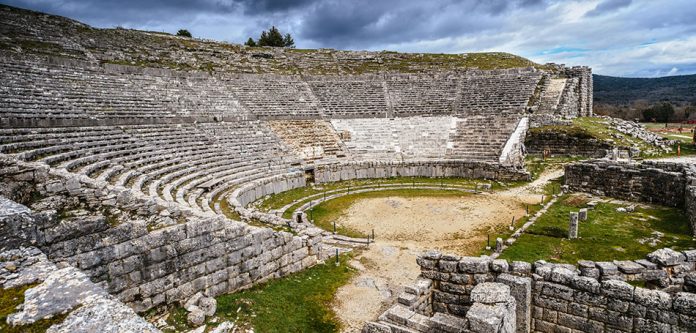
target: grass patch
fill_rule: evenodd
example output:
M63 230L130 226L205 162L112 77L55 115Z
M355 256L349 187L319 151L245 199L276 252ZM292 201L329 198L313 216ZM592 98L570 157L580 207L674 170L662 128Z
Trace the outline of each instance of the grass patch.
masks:
M568 263L575 263L579 260L592 260L597 261L638 259L655 250L664 247L679 249L694 248L696 243L691 237L688 219L684 212L678 209L658 206L641 205L633 212L624 214L615 210L622 205L602 202L588 212L588 220L579 222L579 239L567 240L569 213L584 206L585 201L575 195L564 195L532 226L511 246L503 252L500 258L511 260L521 260L531 262L542 259L553 262ZM665 234L655 246L651 246L649 240L654 237L654 230ZM640 240L646 240L641 244Z
M530 218L543 208L553 197L554 194L560 193L561 186L564 184L564 177L551 180L542 188L541 194L543 194L542 200L534 204L528 204L520 203L520 205L528 211L528 214L517 218L508 225L500 225L488 230L482 229L476 230L481 234L485 235L486 234L490 235L490 244L486 243L482 245L479 255L491 255L495 250L495 244L497 237L505 240L511 237L514 232L528 222ZM489 245L491 248L489 251L484 248ZM513 226L513 231L508 227L511 225Z
M7 333L35 333L44 332L52 325L60 323L68 316L69 312L49 318L41 320L31 324L18 326L10 326L7 322L7 318L10 314L15 313L18 306L24 303L24 292L37 284L31 284L18 287L5 289L0 288L0 332Z
M253 328L257 332L340 332L341 326L336 315L331 309L331 303L338 288L346 284L354 275L356 271L347 265L349 257L345 255L339 257L340 265L336 267L332 258L325 264L320 264L305 270L280 279L276 279L256 286L247 290L217 297L217 310L216 315L218 323L226 320L233 321L236 325L247 328ZM187 312L181 307L177 307L170 310L167 322L172 329L164 332L180 332L192 329L186 322ZM210 327L217 324L209 323Z
M306 212L315 225L320 228L329 231L333 231L333 223L343 216L356 200L370 198L380 198L397 196L400 197L451 197L460 198L471 194L463 192L451 190L404 189L389 190L351 194L329 200L318 205ZM337 224L337 233L343 235L351 237L368 237L365 233Z
M537 179L546 169L558 167L563 168L567 164L585 159L585 157L563 157L559 156L543 158L536 156L527 155L525 158L525 166L526 170L531 174L532 179Z

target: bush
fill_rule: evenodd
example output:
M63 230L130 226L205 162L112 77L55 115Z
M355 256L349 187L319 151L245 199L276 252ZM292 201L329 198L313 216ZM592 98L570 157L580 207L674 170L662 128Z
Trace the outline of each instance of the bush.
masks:
M176 35L177 36L186 37L191 38L192 36L192 35L188 30L184 29L179 29Z
M256 42L250 37L244 45L251 46L260 46L283 47L288 47L293 48L295 44L294 40L291 35L287 32L284 36L274 25L267 31L263 31L260 36L260 38Z

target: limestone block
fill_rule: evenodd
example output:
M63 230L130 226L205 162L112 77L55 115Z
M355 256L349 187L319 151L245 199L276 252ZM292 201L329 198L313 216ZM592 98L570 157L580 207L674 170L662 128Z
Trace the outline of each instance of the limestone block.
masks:
M197 307L193 307L191 311L188 313L187 317L187 321L191 324L195 326L199 326L203 324L205 321L205 314L201 309Z
M471 301L481 303L487 304L500 303L508 301L510 297L510 287L502 283L498 283L486 282L487 283L482 283L475 286L470 295Z
M475 274L478 273L487 273L489 270L489 264L490 260L489 258L473 257L465 257L460 260L459 265L459 271L463 273Z
M636 302L648 308L654 309L658 309L669 310L672 308L672 301L671 296L667 293L662 291L656 290L651 290L643 288L635 288L635 292L634 296Z
M621 300L632 301L635 287L625 282L616 280L608 280L602 282L602 294L608 297L616 298Z
M683 292L680 292L675 295L673 299L673 304L674 310L685 315L696 316L696 294Z
M682 253L673 250L669 248L664 248L655 251L647 255L647 259L652 262L657 263L663 266L673 266L686 261L686 256Z
M469 325L471 332L480 333L502 333L503 321L506 315L506 311L505 306L501 304L497 305L488 305L480 303L475 303L466 314L466 318L469 323Z

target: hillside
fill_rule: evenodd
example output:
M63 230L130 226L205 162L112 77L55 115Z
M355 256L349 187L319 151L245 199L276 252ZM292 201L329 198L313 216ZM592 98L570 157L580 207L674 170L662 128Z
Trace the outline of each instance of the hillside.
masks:
M405 73L416 73L453 70L469 68L488 69L497 69L531 67L544 67L519 56L503 53L433 54L388 52L346 51L326 49L311 50L259 47L250 47L223 42L173 36L165 33L133 30L120 28L110 29L98 29L67 18L16 8L0 4L0 55L24 54L60 56L100 63L108 63L188 70L198 70L234 73L328 74L354 74L392 72Z
M594 87L594 104L622 105L627 105L632 103L637 100L643 100L652 103L663 100L667 100L675 104L692 103L696 102L696 75L673 76L657 78L626 78L597 75L593 75Z

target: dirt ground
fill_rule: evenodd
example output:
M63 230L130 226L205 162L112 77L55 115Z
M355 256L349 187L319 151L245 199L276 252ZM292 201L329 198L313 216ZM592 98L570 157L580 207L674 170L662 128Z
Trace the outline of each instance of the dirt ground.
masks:
M491 227L509 224L513 216L519 218L525 214L524 204L540 202L541 195L536 193L547 181L562 176L562 170L554 170L543 173L536 181L521 187L495 193L466 196L460 198L414 197L409 198L399 197L371 198L356 201L338 222L357 230L367 233L374 229L377 242L360 252L350 264L359 270L359 274L349 283L338 290L334 304L334 309L344 325L344 332L359 332L365 321L373 320L390 305L402 290L403 285L412 283L420 272L415 260L418 254L429 249L438 249L444 252L466 255L476 254L480 246L486 240L485 231Z

